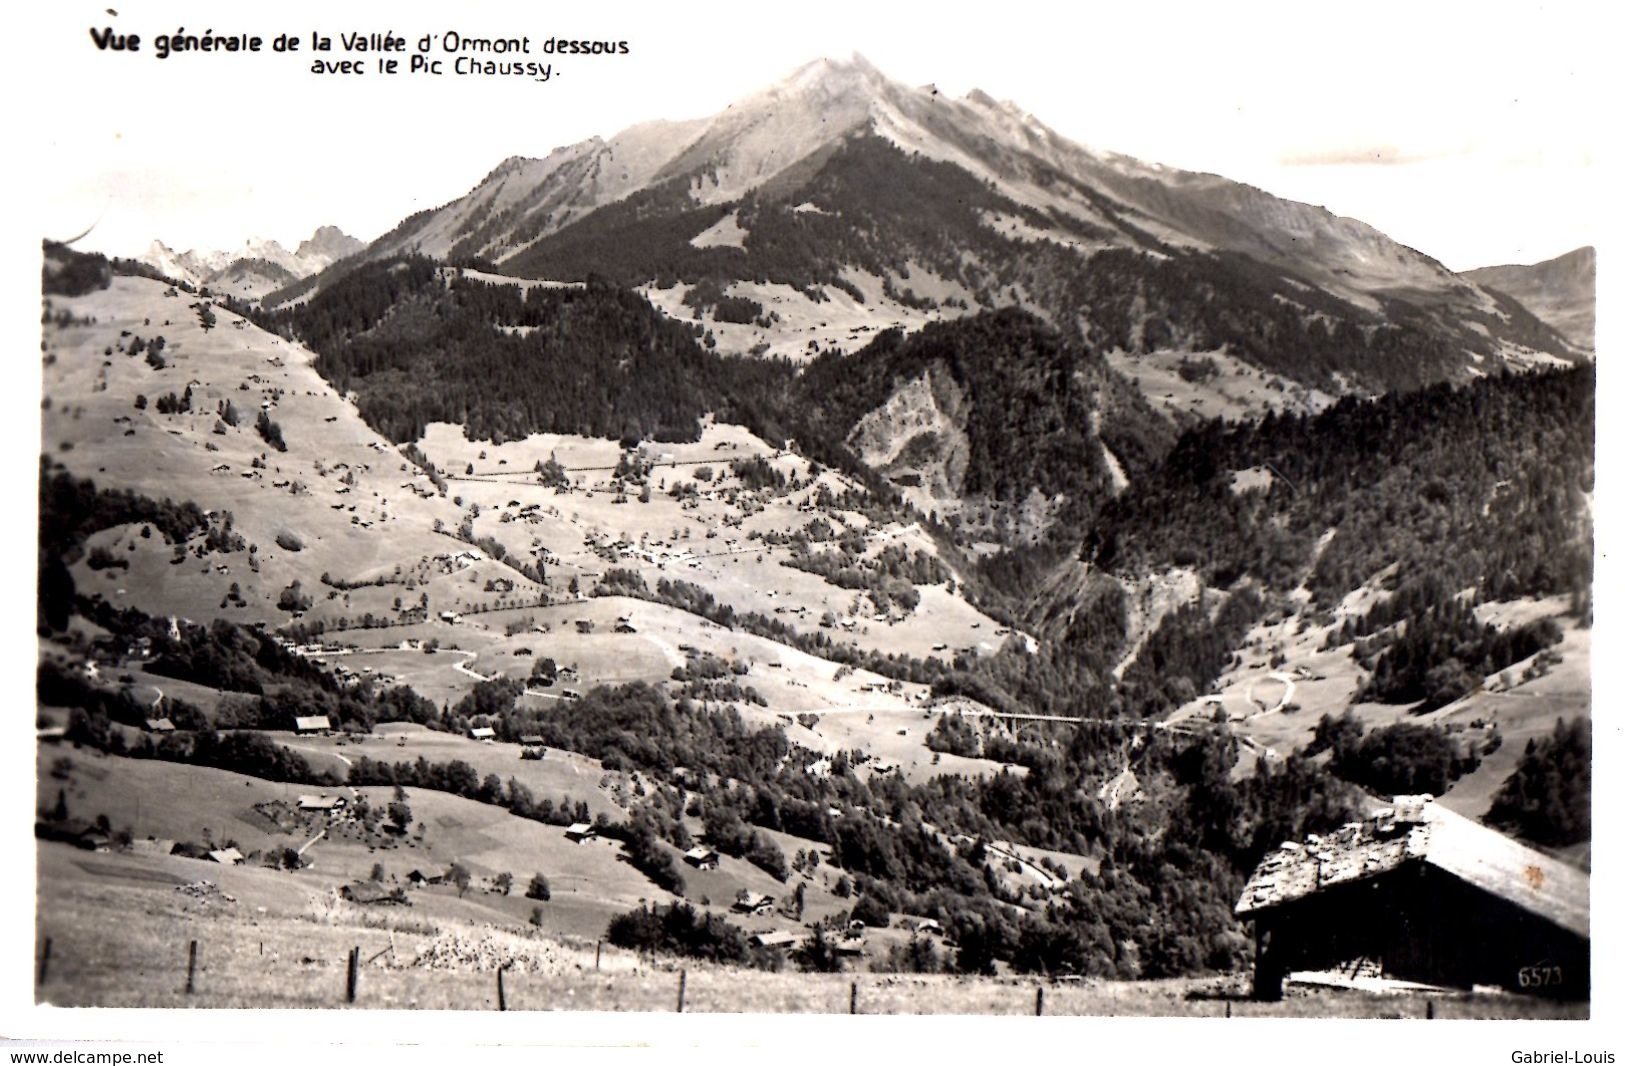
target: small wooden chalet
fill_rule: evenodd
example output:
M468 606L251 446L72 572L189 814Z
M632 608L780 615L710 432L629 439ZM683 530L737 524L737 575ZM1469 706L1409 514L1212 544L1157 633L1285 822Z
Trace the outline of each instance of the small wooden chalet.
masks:
M1296 971L1334 971L1451 987L1496 986L1517 992L1580 999L1590 994L1589 874L1442 807L1427 795L1395 798L1392 805L1326 836L1286 843L1267 855L1247 883L1236 906L1237 916L1252 921L1256 941L1254 991L1259 998L1279 999L1285 977Z
M702 846L697 846L684 853L684 861L695 868L702 870L716 870L720 865L720 857L714 849Z
M776 898L771 895L754 893L746 889L740 889L732 906L733 911L743 914L759 914L771 911Z

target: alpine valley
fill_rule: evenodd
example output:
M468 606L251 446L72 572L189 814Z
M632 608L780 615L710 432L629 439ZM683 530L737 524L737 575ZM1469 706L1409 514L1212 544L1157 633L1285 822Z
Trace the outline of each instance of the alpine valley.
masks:
M224 954L192 1003L323 1006L339 986L304 963L361 944L373 1006L483 1006L461 974L509 964L519 1005L662 1010L675 968L702 1010L847 1010L845 970L908 975L878 1010L1028 1011L987 974L1096 978L1052 990L1051 1012L1198 1013L1247 986L1256 948L1235 901L1266 854L1419 792L1568 866L1589 869L1595 254L1459 274L1359 222L1230 181L1081 147L1011 103L902 86L857 58L815 62L707 120L659 121L497 166L471 191L364 244L326 226L294 253L261 241L227 257L154 251L138 263L46 243L40 498L39 835L40 919L71 966L41 997L96 1006L175 1005L175 981L115 977L173 941L178 922L209 922ZM1393 1003L1306 993L1257 1013L1377 1013ZM1513 996L1474 1011L1583 1013ZM80 860L87 838L116 854Z

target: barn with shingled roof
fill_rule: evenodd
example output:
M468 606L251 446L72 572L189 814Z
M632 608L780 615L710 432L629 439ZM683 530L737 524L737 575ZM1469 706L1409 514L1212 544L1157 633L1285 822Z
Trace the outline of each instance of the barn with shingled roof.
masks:
M1262 999L1278 999L1291 972L1333 973L1469 989L1480 985L1560 998L1584 998L1590 994L1589 874L1442 807L1426 795L1395 798L1393 804L1327 835L1283 844L1264 858L1245 886L1235 909L1238 917L1253 922L1256 947L1254 993Z

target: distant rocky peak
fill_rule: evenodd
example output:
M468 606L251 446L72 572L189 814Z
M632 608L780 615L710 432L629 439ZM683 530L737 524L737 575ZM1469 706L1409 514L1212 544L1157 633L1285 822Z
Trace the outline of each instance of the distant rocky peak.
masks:
M326 225L317 228L312 237L302 242L294 254L301 259L321 255L331 261L353 254L365 247L364 242L348 235L336 226Z
M262 261L273 265L296 279L318 272L336 261L363 249L364 243L346 234L336 226L326 225L318 228L311 238L301 242L296 252L290 252L276 240L267 238L248 238L236 247L226 250L177 252L160 240L155 240L140 258L169 276L198 285L207 285L246 260Z

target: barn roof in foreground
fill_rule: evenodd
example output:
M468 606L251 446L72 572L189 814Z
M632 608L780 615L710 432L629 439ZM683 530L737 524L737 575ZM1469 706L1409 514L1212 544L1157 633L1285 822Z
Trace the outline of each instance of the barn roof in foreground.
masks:
M1323 837L1310 836L1304 843L1285 843L1263 859L1245 886L1235 909L1238 916L1274 909L1340 884L1378 877L1414 862L1432 865L1581 936L1589 936L1589 875L1437 804L1430 796L1396 797L1393 805Z

